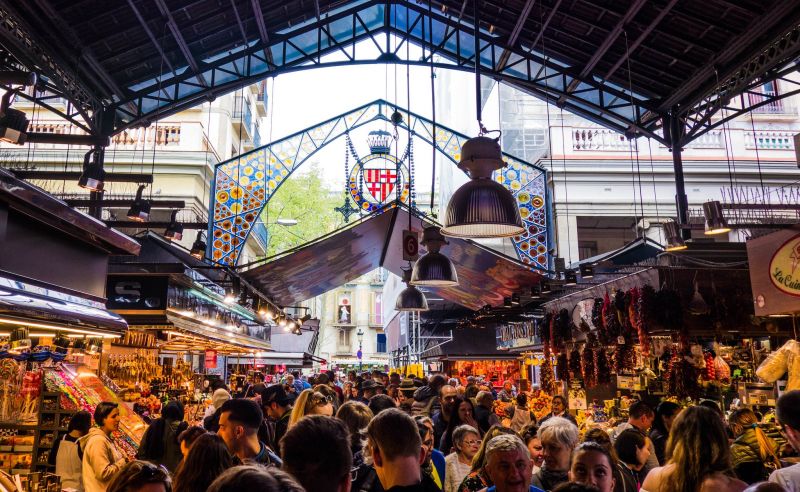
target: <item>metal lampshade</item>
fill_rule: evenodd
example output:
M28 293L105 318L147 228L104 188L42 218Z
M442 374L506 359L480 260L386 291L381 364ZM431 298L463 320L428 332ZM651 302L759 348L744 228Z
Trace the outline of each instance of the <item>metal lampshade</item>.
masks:
M204 258L207 247L205 242L202 239L202 231L198 231L196 239L194 242L190 251L190 254L196 258L201 260Z
M580 267L580 272L581 278L586 279L590 279L594 277L594 266L590 264L581 264Z
M145 222L149 220L151 208L150 202L141 196L146 185L140 185L138 188L135 199L128 212L127 213L127 218L133 221L141 222Z
M424 229L422 243L426 248L429 251L419 259L414 265L410 281L410 285L435 286L440 287L453 286L458 284L458 279L456 270L453 264L448 257L439 252L440 248L447 242L441 233L439 228L435 226L431 226Z
M177 222L177 216L178 210L173 210L170 221L165 231L164 236L169 240L173 240L180 241L183 235L184 229L183 225Z
M664 231L667 243L666 247L666 251L671 252L687 249L687 247L682 236L680 226L674 221L669 221L664 224Z
M731 229L728 225L726 219L724 218L721 205L719 201L708 201L703 204L703 210L705 218L705 235L714 235L726 233L731 231Z
M95 152L94 150L90 150L85 154L82 174L79 178L78 185L82 188L97 192L103 191L104 187L105 172L101 165L98 164L91 159Z
M411 277L411 270L403 270L403 280L407 285L407 288L400 292L396 300L395 309L398 311L419 312L429 310L427 300L422 292L412 285L408 285Z
M462 155L459 168L468 172L471 180L456 191L448 203L445 219L445 226L440 230L445 236L480 238L507 237L523 234L524 230L516 201L510 191L492 179L492 172L505 166L497 139L480 136L467 140L462 147Z
M565 272L564 277L564 285L567 286L572 286L577 284L577 276L574 270L569 270Z

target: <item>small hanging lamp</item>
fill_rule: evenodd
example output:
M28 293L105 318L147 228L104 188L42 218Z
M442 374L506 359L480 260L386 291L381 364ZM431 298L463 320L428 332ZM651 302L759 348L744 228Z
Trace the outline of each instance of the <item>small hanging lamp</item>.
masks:
M407 288L400 292L396 300L395 307L396 311L419 312L429 310L425 295L414 286L409 284L411 277L411 270L403 269L403 282L407 284Z
M580 274L581 278L586 280L594 278L594 266L590 264L585 263L580 265Z
M151 207L150 202L142 197L143 190L147 186L143 184L138 187L135 199L127 213L127 218L133 221L140 222L147 222L149 219Z
M721 205L719 201L708 201L703 204L703 210L705 218L705 235L716 235L726 233L731 231L723 214Z
M426 248L428 252L420 258L414 265L411 277L410 284L417 286L429 286L444 287L458 285L458 279L456 270L450 259L438 251L442 246L448 243L441 233L439 228L435 226L425 227L423 234L423 238L421 242Z
M470 175L471 180L459 188L453 195L448 204L445 219L445 226L440 230L446 236L480 238L507 237L523 234L524 230L516 201L510 191L492 179L492 172L505 166L501 153L498 140L483 136L479 136L466 141L462 147L462 156L458 166Z
M177 222L177 217L178 211L176 208L171 214L170 221L164 233L165 239L179 241L182 239L184 229L183 225Z
M665 250L671 252L688 249L682 236L680 226L675 221L671 220L664 224L664 231L667 243Z
M103 191L104 187L105 172L102 166L93 160L92 157L96 152L93 148L85 154L82 174L79 177L78 185L82 188L97 192Z
M203 230L199 231L190 251L190 254L194 257L200 260L204 258L207 247L205 242L202 239L202 231Z
M573 270L567 270L564 274L564 285L567 286L572 286L577 284L577 276L575 271Z

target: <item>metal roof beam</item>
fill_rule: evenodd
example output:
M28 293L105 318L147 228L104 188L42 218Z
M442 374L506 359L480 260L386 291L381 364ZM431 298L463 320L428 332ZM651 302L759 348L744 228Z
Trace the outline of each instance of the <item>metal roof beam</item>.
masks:
M527 0L509 36L507 43L507 47L513 47L516 43L518 38L527 19L528 18L536 0ZM497 65L497 70L502 70L506 65L511 54L511 50L507 49L502 53Z
M551 22L559 8L563 0L556 0L556 2L552 8L546 19L542 25L540 30L533 42L530 46L534 49L542 38L547 28ZM547 56L543 48L543 55Z
M648 0L636 0L630 6L626 13L620 18L614 27L608 34L589 60L579 73L578 78L574 79L565 90L567 94L571 93L580 84L581 80L587 78L592 72L598 63L617 39L624 28L638 13ZM566 96L562 96L559 100L560 105L563 102Z
M796 20L799 16L800 4L795 0L778 0L765 15L753 20L748 30L733 40L720 52L715 54L714 58L702 66L693 77L663 100L658 109L665 111L677 104L682 104L683 109L687 110L702 101L705 95L713 91L719 80L727 79L745 65L762 50L763 46L753 46L753 42L770 33L777 32L782 36L796 26ZM767 17L780 20L778 24L768 21Z
M603 78L604 80L608 80L616 71L643 42L670 11L679 0L670 0L669 2L649 24L629 47L624 55L618 59L606 73Z
M271 51L269 49L270 40L269 36L261 9L259 0L251 0L251 5L261 41L264 47L263 52L270 66L275 66Z
M161 14L166 20L171 33L184 57L200 83L208 89L209 85L202 73L198 64L185 41L176 22L164 0L154 0Z
M166 55L157 39L138 9L135 5L133 0L128 0L128 4L153 45L159 53L164 63L174 75L175 73L175 69ZM159 78L163 74L158 74Z

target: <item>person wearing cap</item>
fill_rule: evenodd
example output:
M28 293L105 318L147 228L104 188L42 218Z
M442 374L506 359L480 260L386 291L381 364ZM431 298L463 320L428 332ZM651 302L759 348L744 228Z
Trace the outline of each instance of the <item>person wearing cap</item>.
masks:
M219 410L225 402L231 399L230 393L223 388L218 388L213 393L211 398L212 402L211 408L213 408L210 414L203 419L203 427L210 432L217 432L219 425L219 416L220 418Z
M271 419L275 422L274 427L273 440L270 447L275 450L280 450L279 444L281 439L287 431L292 409L292 399L285 391L282 385L274 385L264 389L261 394L261 403L263 412Z
M383 386L371 379L365 379L361 384L361 396L357 400L365 404L365 405L369 405L369 400L374 396L379 393L379 391Z
M511 402L515 399L516 395L513 389L513 384L511 380L506 380L503 384L502 390L498 393L498 399L503 402Z
M398 392L400 399L398 406L399 408L411 416L411 410L414 400L413 395L417 388L414 382L411 378L405 378L399 385Z

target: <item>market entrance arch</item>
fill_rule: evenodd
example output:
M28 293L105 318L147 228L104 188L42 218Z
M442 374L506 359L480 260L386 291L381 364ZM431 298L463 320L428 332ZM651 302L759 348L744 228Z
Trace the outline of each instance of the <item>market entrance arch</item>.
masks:
M391 116L396 110L404 117L400 127L431 145L453 163L459 162L462 145L469 137L383 100L377 100L306 129L218 164L215 169L210 203L207 257L217 264L235 267L246 241L263 209L285 180L319 150L357 128L372 124L391 121ZM519 260L536 268L549 268L549 249L552 244L549 207L550 201L545 170L514 156L503 153L507 166L494 174L494 179L509 189L516 199L526 230L524 234L512 238Z

